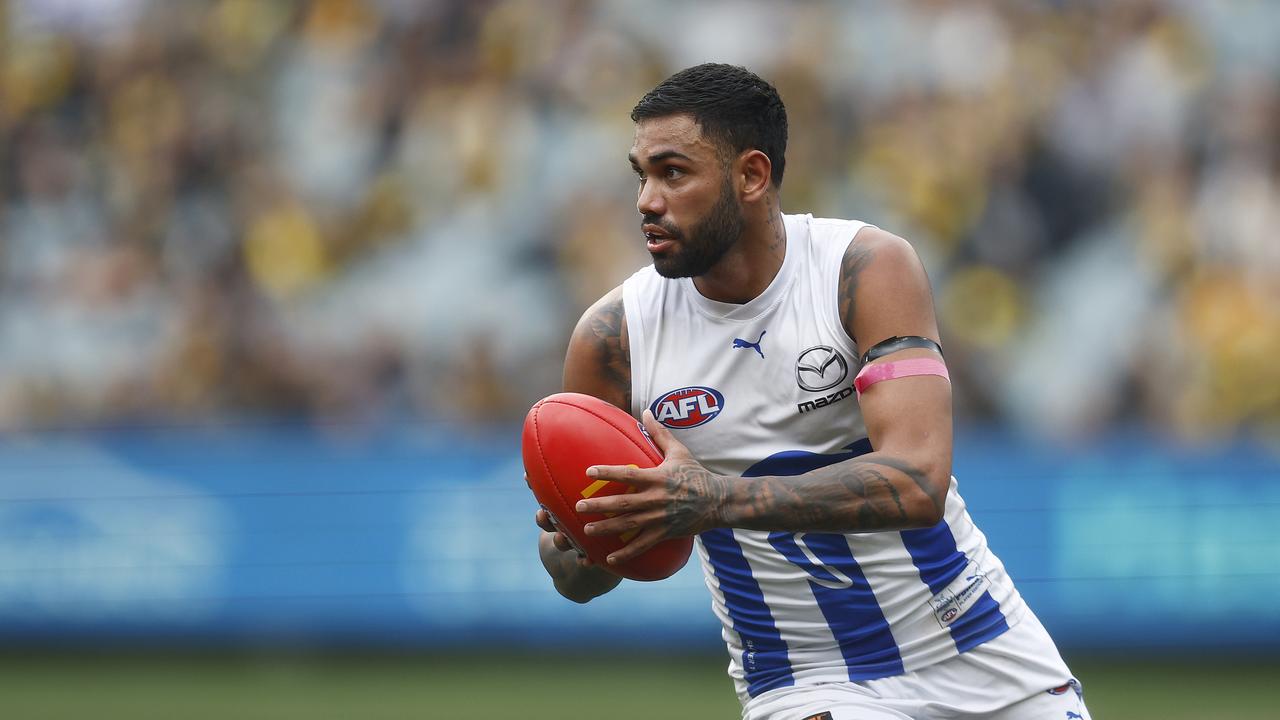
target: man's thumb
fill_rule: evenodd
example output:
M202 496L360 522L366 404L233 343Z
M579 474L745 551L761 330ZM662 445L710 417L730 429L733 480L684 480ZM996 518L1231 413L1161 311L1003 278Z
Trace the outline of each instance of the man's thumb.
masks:
M670 456L674 450L684 451L684 447L674 436L667 427L658 422L650 409L645 409L642 416L642 421L647 432L664 457Z

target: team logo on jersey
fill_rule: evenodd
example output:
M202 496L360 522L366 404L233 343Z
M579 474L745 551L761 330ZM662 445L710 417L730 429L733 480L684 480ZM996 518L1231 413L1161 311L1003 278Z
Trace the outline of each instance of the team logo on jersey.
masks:
M821 392L836 387L845 379L848 373L848 363L841 353L831 346L820 345L808 348L799 355L796 365L796 380L801 389L811 392Z
M720 392L712 388L700 386L692 386L667 392L652 403L650 410L659 422L672 429L686 429L700 426L714 419L724 407L724 398Z

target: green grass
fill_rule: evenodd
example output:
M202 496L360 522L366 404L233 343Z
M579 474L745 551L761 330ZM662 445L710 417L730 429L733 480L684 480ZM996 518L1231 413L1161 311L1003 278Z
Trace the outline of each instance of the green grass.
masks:
M0 718L32 719L161 718L207 719L458 718L541 720L687 718L737 718L739 713L721 656L656 656L470 655L465 656L241 654L66 653L25 656L13 653L0 658ZM1280 665L1221 659L1203 662L1075 659L1072 667L1086 684L1087 700L1095 720L1269 720L1278 717L1271 688Z

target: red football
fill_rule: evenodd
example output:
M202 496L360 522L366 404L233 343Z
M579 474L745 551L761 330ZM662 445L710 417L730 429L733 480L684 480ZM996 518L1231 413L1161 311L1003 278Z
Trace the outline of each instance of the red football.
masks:
M604 519L604 515L594 513L578 514L573 507L582 498L614 495L632 491L627 484L588 478L585 470L594 465L635 465L645 469L660 464L663 457L635 419L621 409L595 397L576 393L557 393L537 402L528 413L523 427L522 450L528 484L540 505L550 514L555 525L593 562L629 579L651 581L670 577L686 563L692 550L692 537L667 539L636 558L615 566L606 565L607 556L627 543L634 535L604 536L587 536L583 530L585 523Z

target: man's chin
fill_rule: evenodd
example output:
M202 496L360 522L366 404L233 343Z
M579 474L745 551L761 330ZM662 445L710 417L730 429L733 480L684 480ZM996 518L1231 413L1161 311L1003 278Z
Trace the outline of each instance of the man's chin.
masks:
M677 267L669 267L663 263L656 261L654 263L655 271L661 276L667 279L676 279L690 276L689 273L681 271L684 269Z
M674 257L669 253L652 254L653 264L656 272L661 276L668 279L674 279L686 277L691 277L693 274L689 270L685 263L682 263L678 257Z

